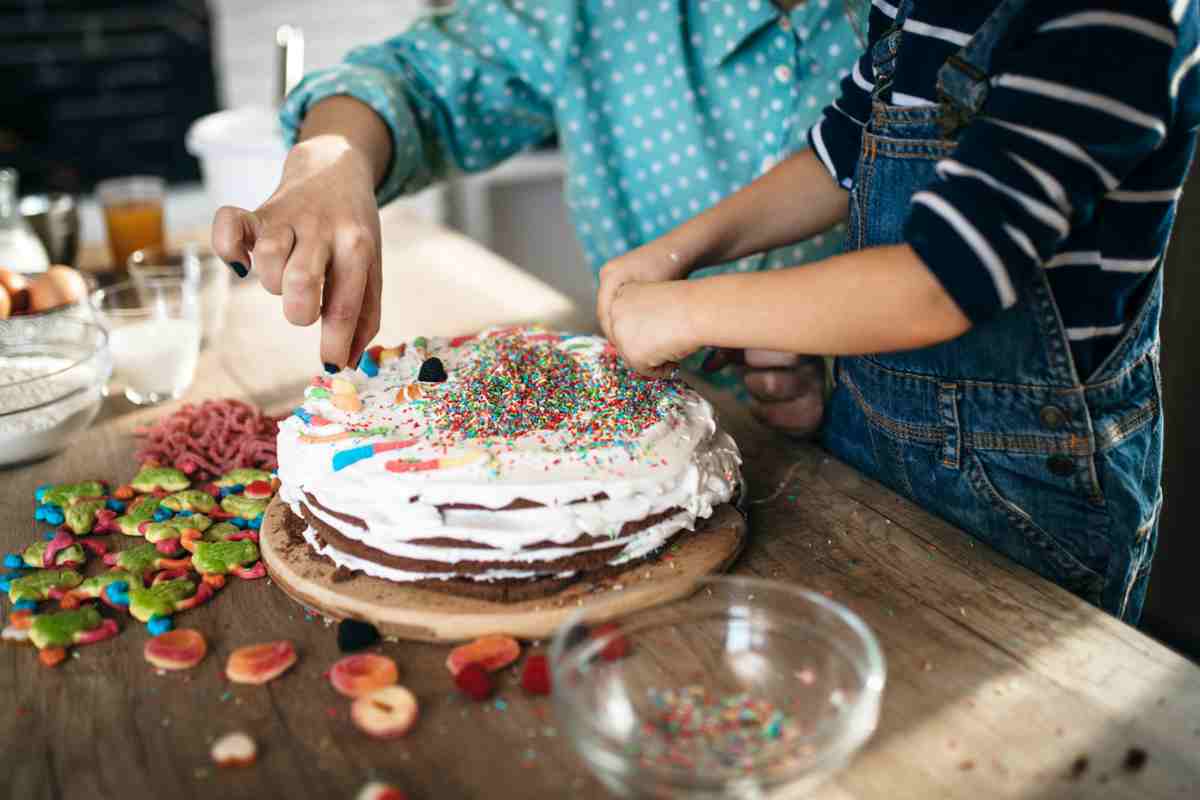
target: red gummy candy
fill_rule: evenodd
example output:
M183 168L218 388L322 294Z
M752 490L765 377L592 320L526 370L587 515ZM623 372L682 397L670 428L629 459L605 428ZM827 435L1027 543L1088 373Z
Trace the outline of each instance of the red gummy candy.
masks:
M465 665L455 676L456 686L465 694L473 700L480 701L488 699L494 691L494 684L491 677L485 668L477 663L473 662Z
M620 659L628 655L630 651L630 645L628 640L620 631L620 626L611 622L598 626L592 633L594 638L606 638L607 642L600 652L600 656L607 661L612 661Z
M550 695L552 685L548 661L545 655L535 654L529 656L524 665L521 677L521 685L527 692L537 695Z

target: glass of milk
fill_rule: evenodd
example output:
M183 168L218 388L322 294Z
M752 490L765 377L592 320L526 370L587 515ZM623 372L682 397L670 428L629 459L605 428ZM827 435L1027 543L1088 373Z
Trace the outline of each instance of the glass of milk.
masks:
M182 277L163 277L124 282L93 293L92 300L98 322L108 331L113 368L113 381L122 387L126 398L138 405L154 404L179 397L190 387L196 370L201 340L201 321L198 288L195 282Z

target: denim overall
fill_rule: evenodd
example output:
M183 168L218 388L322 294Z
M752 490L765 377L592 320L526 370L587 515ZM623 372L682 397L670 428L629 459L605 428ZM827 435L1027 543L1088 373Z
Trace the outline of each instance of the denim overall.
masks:
M1160 491L1162 426L1158 358L1158 328L1162 287L1160 265L1121 341L1091 376L1078 377L1061 319L1043 272L1018 288L1018 304L952 341L916 351L837 359L824 443L837 456L1039 574L1132 624L1140 615L1157 534ZM850 207L848 250L900 243L912 195L935 181L935 162L955 152L954 133L981 111L985 97L992 53L1026 0L1005 0L970 40L938 73L939 104L925 108L888 105L902 26L914 2L902 1L894 27L873 46L875 85L871 117L865 129Z

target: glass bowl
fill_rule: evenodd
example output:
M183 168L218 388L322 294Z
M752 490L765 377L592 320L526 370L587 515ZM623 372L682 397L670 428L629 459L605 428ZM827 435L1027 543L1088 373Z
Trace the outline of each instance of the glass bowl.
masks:
M665 798L792 798L805 796L845 765L875 731L885 679L885 661L875 635L854 613L823 596L772 581L734 577L701 578L692 596L622 617L615 632L590 626L587 608L576 612L554 636L550 653L554 710L560 726L596 776L618 796Z
M91 423L100 408L105 386L112 370L107 333L96 324L65 316L52 319L43 318L22 323L14 317L0 333L0 467L29 462L58 452Z

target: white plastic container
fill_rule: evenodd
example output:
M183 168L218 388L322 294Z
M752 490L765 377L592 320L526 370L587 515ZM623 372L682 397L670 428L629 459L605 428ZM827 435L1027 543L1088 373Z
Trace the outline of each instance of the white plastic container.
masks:
M213 113L201 118L190 127L185 140L187 151L200 160L206 193L213 208L228 204L253 211L278 187L286 152L276 110L266 107L250 106Z

